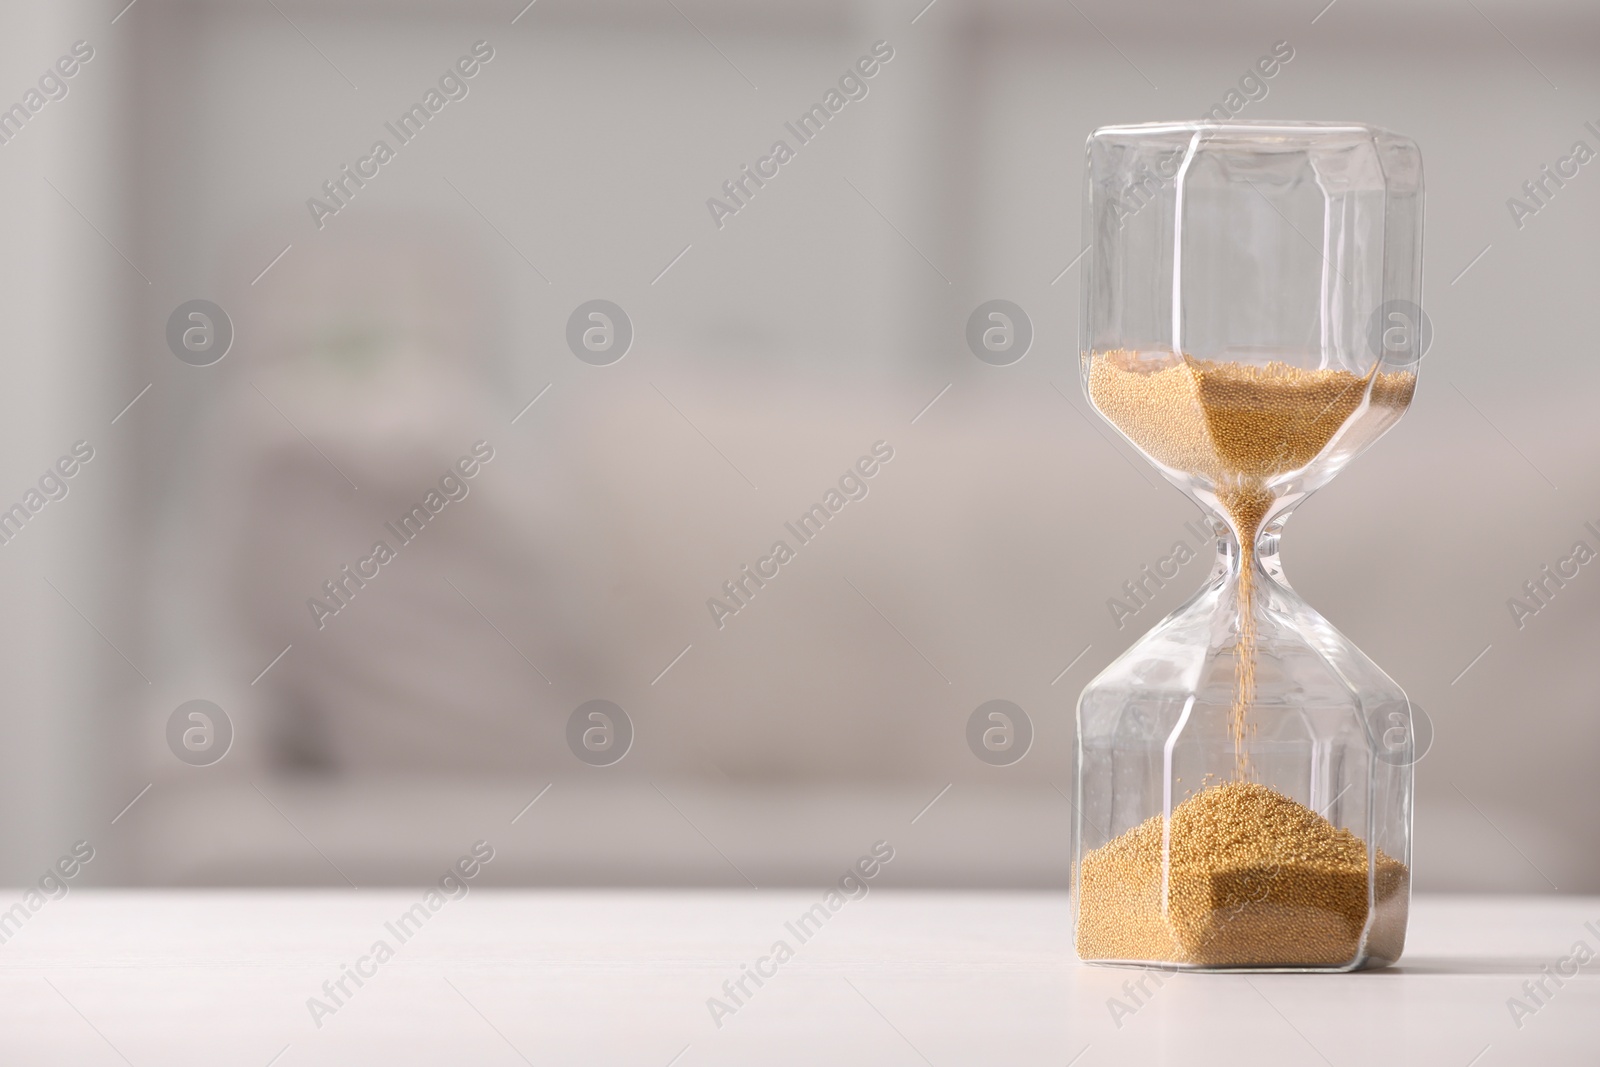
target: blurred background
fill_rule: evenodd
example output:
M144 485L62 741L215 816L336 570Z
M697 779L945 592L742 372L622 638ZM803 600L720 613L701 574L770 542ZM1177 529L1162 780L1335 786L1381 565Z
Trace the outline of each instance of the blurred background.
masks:
M770 886L828 881L879 838L894 843L897 886L1067 886L1074 701L1083 684L1203 580L1203 557L1121 625L1106 603L1190 533L1197 511L1087 413L1076 361L1083 139L1099 124L1197 118L1235 93L1238 117L1367 121L1414 137L1428 170L1426 304L1436 331L1412 411L1396 430L1297 513L1283 552L1294 585L1429 711L1436 737L1418 768L1415 880L1420 890L1600 893L1593 773L1600 751L1600 571L1586 565L1529 618L1507 604L1581 540L1600 547L1600 373L1581 337L1600 267L1600 163L1588 164L1519 220L1506 203L1581 142L1600 151L1600 10L1576 0L1326 0L1209 4L948 0L857 3L702 0L188 0L9 5L1 20L0 112L0 314L8 349L0 398L0 506L28 512L0 549L4 746L0 750L0 875L25 884L81 837L97 849L85 882L138 885L388 885L431 879L477 838L494 842L493 884ZM734 581L880 441L893 458L735 614L717 619L706 603ZM1032 322L1032 348L1007 367L975 359L963 335L974 308L992 298L1014 302ZM1033 741L1020 761L994 767L968 749L968 718L995 698L1024 709ZM805 144L788 131L865 56L877 68ZM796 153L740 203L724 192L782 138ZM626 758L579 757L591 724ZM1244 81L1262 57L1288 50L1272 78ZM623 709L602 722L574 712L592 699Z

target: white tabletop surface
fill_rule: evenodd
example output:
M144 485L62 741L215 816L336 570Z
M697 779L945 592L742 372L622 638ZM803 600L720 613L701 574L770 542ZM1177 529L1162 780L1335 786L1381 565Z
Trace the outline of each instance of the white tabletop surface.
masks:
M520 892L474 889L463 899L446 901L402 943L387 926L421 898L421 891L74 892L40 907L0 948L0 1063L224 1067L384 1064L881 1065L1285 1064L1390 1065L1600 1064L1600 958L1532 1001L1523 984L1571 955L1579 942L1600 953L1600 898L1423 897L1414 901L1407 951L1395 969L1351 975L1172 975L1129 988L1140 972L1079 964L1071 951L1067 899L1053 894L923 893L877 889L842 906L803 944L786 925L821 899L821 892ZM363 965L375 973L314 1021L308 1001L382 939L394 949L393 959ZM721 989L781 939L795 954L736 1006ZM707 1001L715 996L736 1008L716 1024ZM1513 1017L1511 997L1537 1010Z

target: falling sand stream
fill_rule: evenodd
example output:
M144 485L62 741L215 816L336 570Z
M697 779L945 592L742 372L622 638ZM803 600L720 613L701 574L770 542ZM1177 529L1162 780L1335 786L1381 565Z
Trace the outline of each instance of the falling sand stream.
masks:
M1147 359L1121 349L1092 356L1089 377L1089 394L1096 407L1154 461L1195 478L1212 491L1230 519L1240 547L1238 590L1235 697L1230 717L1237 781L1249 778L1247 739L1248 713L1255 694L1256 624L1254 598L1257 536L1276 498L1271 480L1311 464L1367 398L1384 416L1362 430L1374 438L1410 404L1416 376L1403 372L1356 374L1345 370L1297 368L1276 361L1262 365L1166 357Z

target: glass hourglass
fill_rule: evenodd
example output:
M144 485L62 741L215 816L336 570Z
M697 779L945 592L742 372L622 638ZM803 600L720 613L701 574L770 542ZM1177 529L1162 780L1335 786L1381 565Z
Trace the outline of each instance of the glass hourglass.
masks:
M1414 745L1411 704L1399 686L1290 588L1277 557L1280 534L1293 508L1393 425L1409 405L1422 352L1421 277L1422 169L1415 143L1387 131L1351 123L1201 122L1102 127L1088 140L1081 347L1084 390L1097 412L1208 513L1216 536L1217 562L1203 588L1106 668L1084 689L1078 705L1075 925L1078 952L1085 960L1198 969L1352 970L1392 963L1403 949L1410 881Z

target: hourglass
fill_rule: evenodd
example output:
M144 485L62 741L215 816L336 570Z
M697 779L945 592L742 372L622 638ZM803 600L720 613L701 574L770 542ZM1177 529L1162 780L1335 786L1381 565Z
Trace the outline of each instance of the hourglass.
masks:
M1084 387L1094 409L1209 514L1216 536L1217 562L1204 586L1087 685L1078 705L1075 915L1077 952L1086 960L1208 969L1350 970L1392 963L1403 948L1410 883L1413 739L1411 705L1400 687L1291 589L1277 557L1280 534L1293 508L1396 423L1412 399L1421 352L1422 161L1412 140L1353 123L1197 122L1101 128L1088 141L1081 347Z

